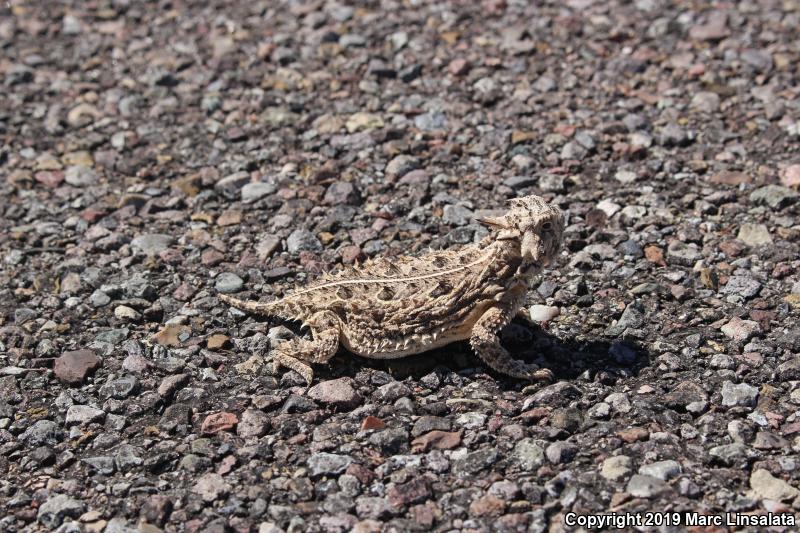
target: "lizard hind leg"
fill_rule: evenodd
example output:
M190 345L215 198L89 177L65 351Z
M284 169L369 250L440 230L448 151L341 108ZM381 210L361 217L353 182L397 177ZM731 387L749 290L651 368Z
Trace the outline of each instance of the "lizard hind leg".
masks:
M283 366L298 372L310 386L313 380L313 370L309 363L325 363L335 355L338 349L341 329L339 318L334 314L328 311L322 311L312 316L307 322L311 330L313 340L297 339L285 342L276 347L274 353L274 359L276 370Z
M513 359L508 352L500 343L497 332L510 321L510 316L502 308L494 307L486 311L478 320L473 327L470 339L470 343L477 355L490 367L498 372L512 377L534 381L553 381L553 373L547 369L541 369L536 365L532 365Z

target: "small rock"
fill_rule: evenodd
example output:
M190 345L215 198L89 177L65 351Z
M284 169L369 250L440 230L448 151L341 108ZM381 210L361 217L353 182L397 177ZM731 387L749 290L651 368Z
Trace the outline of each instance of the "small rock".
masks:
M335 181L330 185L326 191L324 198L325 203L332 205L358 205L360 202L360 196L356 188L351 182L341 181Z
M39 508L37 514L37 520L49 529L54 530L61 525L65 518L77 518L85 511L85 504L80 501L63 494L56 494L49 497Z
M459 431L455 432L451 432L439 430L433 430L414 439L412 443L412 453L423 453L430 449L434 449L443 450L452 449L460 445L462 433Z
M722 405L727 406L740 406L751 407L755 406L759 393L759 389L745 383L739 384L735 384L730 381L725 381L721 389L722 401Z
M384 127L384 121L379 115L366 112L357 112L350 116L346 121L345 126L348 132L351 133L364 130L372 130Z
M76 385L81 383L100 366L101 361L92 350L83 350L70 351L64 353L54 361L54 375L61 381L70 384Z
M639 474L653 477L665 481L676 477L682 473L682 467L677 461L671 460L665 460L643 465L639 468Z
M309 469L309 475L314 479L326 476L336 476L343 473L354 460L350 457L345 455L322 452L314 454L307 460L307 465Z
M391 485L387 491L387 498L392 506L399 509L415 503L421 503L428 499L432 496L428 481L422 477L416 477L407 482Z
M751 490L749 496L758 500L763 500L786 501L795 499L800 495L800 491L785 481L775 477L768 471L762 469L757 469L750 475L750 484Z
M162 346L169 347L178 347L191 336L191 328L187 326L178 324L171 324L165 326L152 337L152 341Z
M772 244L773 240L767 227L763 224L744 223L740 228L737 237L738 240L749 246L759 246L767 244Z
M385 173L390 176L394 176L398 178L402 178L406 174L411 171L420 168L420 162L416 157L405 155L398 155L391 160L387 165L385 169Z
M609 219L615 214L620 211L621 207L619 204L615 203L610 200L606 199L601 201L597 204L597 208L606 214Z
M307 393L309 397L323 404L331 405L332 407L344 410L350 410L361 404L362 400L361 396L357 393L353 386L353 379L345 377L339 379L324 381L317 384L310 388Z
M260 437L266 434L270 425L270 418L262 411L250 408L243 412L237 428L237 435L245 439L249 438Z
M307 230L303 229L295 229L287 239L287 251L291 254L296 254L302 251L309 251L318 253L323 251L324 249L320 241L314 234Z
M214 334L209 336L207 340L207 348L210 350L218 350L223 348L227 346L230 341L230 337L226 335L222 334Z
M272 194L277 191L277 186L271 183L263 182L250 182L243 186L241 190L241 200L245 203L252 203L264 197Z
M691 267L699 260L703 258L702 252L695 243L685 243L674 239L668 246L667 255L669 262L678 265Z
M759 188L753 191L750 195L750 200L757 205L764 205L777 210L781 209L796 202L800 194L792 189L774 184L770 184Z
M718 94L710 91L701 91L693 96L690 105L691 108L701 112L710 114L715 112L719 109L720 103L720 98Z
M114 308L114 313L115 317L121 320L136 321L141 320L141 314L132 308L124 305L120 305Z
M754 297L759 293L762 286L760 282L749 276L731 276L722 291L723 293L747 299Z
M615 173L614 178L619 182L623 184L630 184L635 182L638 178L637 173L627 170L620 170Z
M165 234L143 234L134 238L131 242L131 247L140 253L151 256L157 255L168 248L173 243L173 237Z
M719 329L728 337L738 342L743 342L749 339L758 332L760 328L757 322L749 320L743 320L737 317L735 317Z
M646 475L636 474L629 480L626 491L633 496L640 498L649 498L661 495L670 490L669 485L660 479Z
M230 430L235 427L239 421L237 416L233 413L227 412L218 412L207 416L204 420L201 426L201 433L208 435Z
M679 410L687 410L688 406L697 402L706 402L709 398L701 385L697 383L689 381L684 381L677 384L674 389L662 397L662 401L664 405L672 409Z
M529 471L535 470L543 464L545 457L544 452L540 446L531 438L526 438L517 442L511 455L512 461L518 465L524 470Z
M177 391L188 383L190 379L189 374L174 374L176 375L167 376L162 380L157 390L159 395L164 398L171 398Z
M217 292L225 294L239 292L245 284L242 278L235 274L230 272L223 272L218 275L215 280L215 288Z
M104 384L100 389L100 395L104 398L111 398L121 400L126 398L138 390L139 383L136 377L132 376L124 376Z
M751 176L743 172L737 171L722 171L711 175L709 178L709 182L716 184L729 185L739 185L745 183L750 183L752 180Z
M371 415L367 415L361 423L360 428L361 431L378 430L386 428L387 424L381 419Z
M408 432L402 428L388 428L372 434L369 438L369 442L380 449L383 454L396 454L407 449L409 436Z
M488 494L475 500L470 504L469 511L471 515L479 517L488 516L496 517L502 515L506 508L506 502L500 498L491 494Z
M93 185L99 182L99 177L96 171L90 167L84 166L71 166L66 169L64 176L64 180L66 183L75 187L84 187Z
M549 322L560 315L560 307L541 305L537 304L531 306L529 310L529 317L535 322Z
M242 219L243 215L242 211L237 209L227 209L220 214L216 221L217 225L221 227L234 226L241 224Z
M709 450L709 455L721 464L728 466L733 466L742 461L746 460L749 450L748 446L738 442L717 446L710 448Z
M461 226L469 224L473 216L473 211L462 204L457 204L453 205L449 204L444 206L442 219L444 223L452 225Z
M632 470L632 461L630 457L623 455L619 455L605 459L601 467L600 474L605 478L612 481L617 481L627 476Z
M68 408L66 415L65 422L68 425L77 424L82 425L94 422L102 422L105 418L106 414L103 410L84 405L73 405Z
M781 176L781 182L784 186L789 187L795 189L800 189L800 164L795 164L787 167L784 171Z
M43 419L37 421L20 435L20 440L29 446L33 447L41 445L55 446L63 439L64 435L59 425L50 420Z
M546 456L549 461L554 464L559 464L571 462L578 452L579 451L577 446L571 443L564 441L558 441L552 443L546 448L545 453Z
M206 502L212 502L226 495L230 492L230 487L221 475L216 473L207 473L200 477L191 489L193 493L197 494Z
M373 394L376 399L383 403L391 403L402 397L409 396L411 395L411 391L409 387L402 383L397 381L392 381L379 387Z

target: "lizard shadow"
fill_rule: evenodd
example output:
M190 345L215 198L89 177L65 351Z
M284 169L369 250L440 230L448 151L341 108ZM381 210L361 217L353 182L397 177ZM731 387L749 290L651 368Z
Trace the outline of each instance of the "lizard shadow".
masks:
M602 339L582 342L562 339L540 328L515 320L500 333L501 344L507 349L513 358L529 363L534 363L553 372L555 380L573 380L586 373L589 379L612 383L615 379L636 376L643 368L650 366L650 356L646 349L638 343L628 340ZM417 380L439 368L446 368L463 375L490 373L505 388L513 388L523 381L491 371L474 353L467 341L454 343L428 352L394 360L377 360L355 357L360 368L376 368L385 370L397 379L413 378Z

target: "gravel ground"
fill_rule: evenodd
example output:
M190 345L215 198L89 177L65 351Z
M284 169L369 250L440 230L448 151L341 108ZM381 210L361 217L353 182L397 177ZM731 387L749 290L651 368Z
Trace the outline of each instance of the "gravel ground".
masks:
M793 0L731 3L569 0L562 2L503 1L208 2L112 0L57 2L10 1L0 13L0 531L134 531L563 531L567 513L670 511L800 512L800 277L798 203L800 180L800 2ZM317 370L317 384L308 391L295 372L271 374L268 347L280 329L218 304L219 292L269 299L322 272L360 259L472 242L485 232L472 218L476 211L503 207L508 197L541 193L569 213L565 252L531 292L528 304L558 306L560 315L538 330L514 323L503 335L514 356L543 363L557 375L554 385L528 385L488 372L463 344L389 364L341 355Z

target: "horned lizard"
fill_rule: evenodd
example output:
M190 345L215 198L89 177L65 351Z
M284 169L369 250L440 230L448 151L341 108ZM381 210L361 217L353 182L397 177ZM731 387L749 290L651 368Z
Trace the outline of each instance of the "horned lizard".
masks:
M324 363L334 356L341 345L354 354L373 359L393 359L423 352L468 338L475 352L491 369L516 378L547 381L552 379L551 371L513 359L499 341L498 332L511 321L520 309L533 277L554 258L560 247L564 225L563 215L557 207L534 195L510 200L510 209L503 216L478 219L491 230L480 242L455 249L433 251L423 255L375 259L332 275L327 275L279 300L266 303L242 300L221 294L218 299L232 306L252 313L301 322L311 330L313 341L299 338L283 342L274 348L274 365L294 369L310 384L314 378L311 363Z

